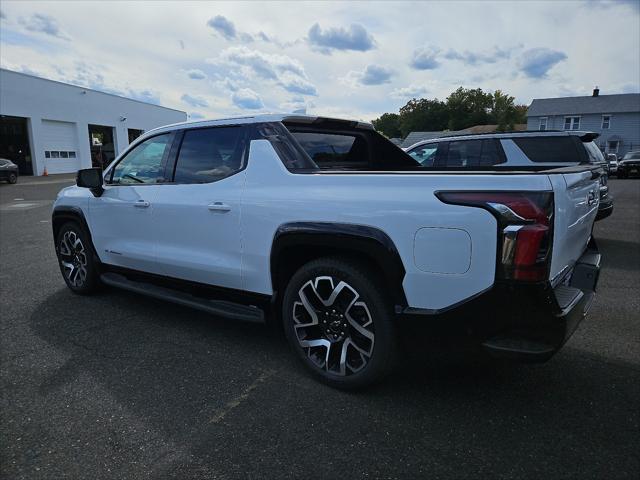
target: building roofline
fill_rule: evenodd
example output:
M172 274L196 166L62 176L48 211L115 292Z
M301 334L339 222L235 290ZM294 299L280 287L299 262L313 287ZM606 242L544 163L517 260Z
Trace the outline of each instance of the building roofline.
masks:
M595 97L592 95L580 95L572 96L558 97L554 97L536 98L532 99L532 102L538 100L562 100L566 99L589 98L604 98L609 97L629 95L629 96L634 95L640 95L640 92L629 92L631 93L626 93L604 94L600 94Z
M51 79L8 69L4 68L0 68L0 72L7 72L32 78L62 85L92 92L100 94L114 97L126 100L165 109L170 110L187 115L186 111L184 111L169 107L126 97L124 96L106 92L83 86Z

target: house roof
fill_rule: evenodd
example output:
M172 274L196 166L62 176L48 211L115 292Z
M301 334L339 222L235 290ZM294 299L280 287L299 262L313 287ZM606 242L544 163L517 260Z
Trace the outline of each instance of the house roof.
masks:
M410 132L407 136L402 142L400 146L404 148L408 147L416 143L424 140L428 140L442 136L446 133L442 131L431 131L429 132Z
M447 135L452 134L474 134L491 133L496 132L498 128L498 124L490 124L488 125L477 125L464 129L456 131L447 132L446 131ZM512 131L525 131L527 128L527 124L514 124Z
M569 97L538 99L534 99L527 112L527 116L563 115L568 114L596 114L611 113L634 112L640 112L640 93L632 93L628 94L600 95L596 97L590 96Z

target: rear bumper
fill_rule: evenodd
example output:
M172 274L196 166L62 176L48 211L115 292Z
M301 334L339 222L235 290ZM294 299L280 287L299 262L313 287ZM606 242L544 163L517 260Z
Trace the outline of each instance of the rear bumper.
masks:
M17 176L18 176L18 172L17 168L16 170L2 169L4 170L0 170L0 179L5 180L9 178L10 174L14 174Z
M520 360L538 362L548 360L566 343L588 312L594 299L599 276L601 257L593 240L589 248L578 261L566 281L552 289L549 286L546 298L547 304L538 308L532 319L521 324L506 328L497 335L492 335L481 343L483 347L491 356L512 358Z
M640 164L619 164L618 169L619 170L615 173L618 175L640 175Z
M552 357L567 341L587 314L593 302L600 271L600 256L595 241L591 240L589 247L560 284L552 286L550 282L533 284L497 283L488 291L469 301L443 313L435 313L410 307L403 311L401 318L412 334L417 336L425 334L441 343L453 346L465 345L475 349L478 345L492 356L530 362L543 362Z
M612 214L614 206L613 203L613 198L611 195L607 195L605 198L600 200L600 203L596 217L595 221L601 220L608 217Z

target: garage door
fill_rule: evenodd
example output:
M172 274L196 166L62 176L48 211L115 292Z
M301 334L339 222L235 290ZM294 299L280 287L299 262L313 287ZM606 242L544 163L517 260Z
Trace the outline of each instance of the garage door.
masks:
M72 173L80 169L80 160L78 150L76 123L46 120L42 120L42 144L44 148L45 160L46 166L48 173Z

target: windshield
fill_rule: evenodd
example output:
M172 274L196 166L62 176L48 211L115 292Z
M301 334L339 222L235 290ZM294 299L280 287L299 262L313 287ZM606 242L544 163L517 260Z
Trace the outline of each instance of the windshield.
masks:
M640 152L630 152L624 155L623 160L636 159L640 159Z

